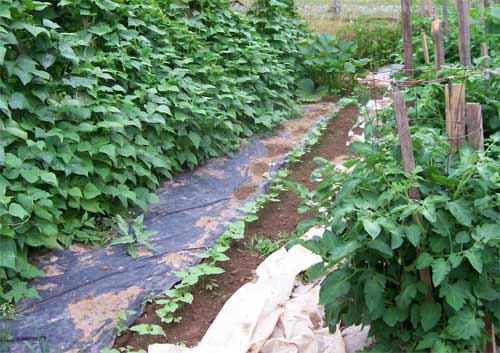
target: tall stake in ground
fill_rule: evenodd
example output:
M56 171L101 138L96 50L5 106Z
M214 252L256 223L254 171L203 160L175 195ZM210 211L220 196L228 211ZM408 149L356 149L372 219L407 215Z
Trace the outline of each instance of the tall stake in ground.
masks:
M400 141L401 153L405 171L410 173L416 168L411 138L409 130L409 125L404 94L399 90L395 88L393 95L396 117L397 127ZM420 279L427 285L427 297L433 301L432 280L429 267L419 270ZM417 188L411 188L408 193L409 197L415 200L420 200L420 195ZM419 214L414 216L414 221L418 224L422 225L423 221L423 217ZM416 250L418 254L421 250L417 248Z
M486 32L485 11L485 0L480 0L479 4L480 6L480 10L481 24L483 37L486 38ZM486 42L481 42L480 46L481 57L485 57L489 56L488 44ZM489 66L489 60L485 59L482 64L485 68Z
M465 115L466 117L467 133L470 146L476 150L482 150L484 146L483 125L481 107L480 103L466 103Z
M422 28L421 35L422 46L424 58L425 65L430 63L428 47L427 40L427 38L424 30Z
M446 128L451 149L453 151L465 144L465 84L450 84L445 85L446 115Z
M431 33L433 43L434 53L434 64L436 69L440 69L445 63L444 39L441 21L437 18L432 22Z
M427 0L427 11L428 17L433 18L433 7L432 0Z
M444 29L445 32L448 36L449 32L449 24L448 7L447 0L442 0L443 19Z
M469 0L456 0L457 8L457 13L459 32L459 44L458 42L459 49L460 63L464 66L471 66L471 48L470 17L470 4Z
M405 74L407 77L412 76L413 72L413 56L412 41L411 18L411 13L410 0L401 0L402 18L402 32L403 40L404 60Z

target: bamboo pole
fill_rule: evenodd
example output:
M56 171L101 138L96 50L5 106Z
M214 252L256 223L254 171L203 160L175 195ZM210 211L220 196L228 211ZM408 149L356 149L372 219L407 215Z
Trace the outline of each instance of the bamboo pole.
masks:
M419 5L419 13L421 17L425 17L426 5L425 1L427 0L420 0Z

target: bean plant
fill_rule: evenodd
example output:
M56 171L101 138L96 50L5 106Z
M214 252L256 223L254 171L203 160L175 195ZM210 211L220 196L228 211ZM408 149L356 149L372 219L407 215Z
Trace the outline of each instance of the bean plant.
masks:
M19 278L27 279L44 274L27 261L29 247L59 248L70 245L74 241L90 241L96 243L107 235L106 219L131 207L144 209L158 198L152 191L175 172L193 167L209 157L217 156L236 148L241 137L269 129L295 113L292 97L295 88L292 69L280 61L281 51L271 45L270 39L258 33L248 18L230 10L229 3L221 0L202 2L187 0L175 2L168 1L70 0L46 1L12 0L0 4L0 202L0 301L16 301L24 297L38 295Z

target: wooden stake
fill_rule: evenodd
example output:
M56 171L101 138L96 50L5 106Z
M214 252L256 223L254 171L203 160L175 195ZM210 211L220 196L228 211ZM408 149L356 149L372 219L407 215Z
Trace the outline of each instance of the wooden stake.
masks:
M405 172L412 172L416 166L414 156L413 148L409 131L409 125L404 95L399 89L394 89L393 98L395 109L397 127L400 141L401 151ZM429 267L419 270L420 279L427 285L427 297L433 301L432 281ZM409 191L409 197L416 200L420 200L420 195L417 188L411 188ZM419 224L423 224L423 216L419 214L414 216L414 221ZM420 253L420 249L416 248L417 254Z
M432 23L431 34L433 43L434 53L434 64L436 69L440 69L445 63L445 59L444 40L443 32L441 22L437 17Z
M467 132L469 143L471 147L477 150L483 150L484 146L483 125L481 109L481 105L478 103L466 103L466 108L465 112L466 120Z
M482 57L486 57L481 64L481 66L485 67L489 67L489 59L487 58L489 55L489 51L487 43L481 43L480 46L480 54Z
M485 38L486 36L486 31L485 10L485 0L480 0L479 4L480 6L480 12L481 24L483 35ZM483 57L489 57L488 44L484 42L480 44L480 55ZM484 67L488 67L489 65L489 61L490 60L486 59L480 64Z
M401 0L402 16L402 29L403 41L404 57L405 74L408 78L413 75L413 57L412 40L411 19L410 4L410 0Z
M433 9L432 0L427 0L427 13L429 18L433 18Z
M426 34L425 33L424 31L421 31L421 37L423 52L425 64L429 64L430 63L428 47Z
M419 13L421 17L425 17L426 5L425 1L427 0L420 0L419 7Z
M447 84L445 87L446 113L446 128L451 149L454 151L458 148L464 145L465 141L465 84Z
M444 29L445 33L448 34L449 34L449 24L448 13L448 9L447 0L442 0L443 17Z
M457 0L457 14L459 30L459 49L460 63L464 66L471 66L471 47L470 40L471 36L470 29L470 5L469 0Z
M333 0L332 6L332 10L333 10L336 15L337 13L337 15L341 13L341 1L339 0Z

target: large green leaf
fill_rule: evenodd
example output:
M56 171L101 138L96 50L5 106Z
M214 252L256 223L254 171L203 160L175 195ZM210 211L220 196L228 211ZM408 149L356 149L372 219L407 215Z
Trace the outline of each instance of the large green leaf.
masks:
M448 320L448 324L445 329L444 333L450 337L450 338L460 340L468 340L474 337L478 337L481 335L481 331L484 327L484 322L481 318L477 317L475 313L467 307L466 309L462 310L454 315Z
M437 258L439 259L434 260L432 264L432 280L435 287L439 286L439 285L446 277L450 271L450 266L446 260L442 258Z
M471 210L470 204L464 200L457 200L459 201L448 202L447 207L451 213L455 218L457 222L466 226L472 226L473 214Z
M17 270L16 264L17 248L15 240L13 239L0 236L0 267L6 267L15 270Z
M365 301L368 309L370 313L372 313L381 307L384 307L383 299L386 280L384 276L379 274L374 273L365 283L364 287L364 291Z
M441 307L439 303L435 303L431 301L427 300L422 304L420 306L420 311L421 325L424 331L428 331L434 327L439 321L441 316Z

